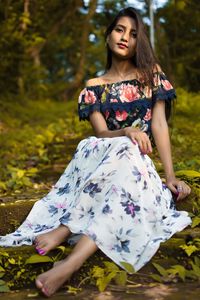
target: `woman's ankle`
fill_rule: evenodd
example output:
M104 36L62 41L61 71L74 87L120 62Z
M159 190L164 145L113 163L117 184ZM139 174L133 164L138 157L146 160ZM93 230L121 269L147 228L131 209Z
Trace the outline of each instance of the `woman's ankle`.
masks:
M80 269L84 262L85 261L83 261L79 259L73 254L69 254L66 259L65 258L62 262L62 264L65 264L67 268L71 270L72 273L76 272Z
M62 224L56 229L59 230L59 231L67 234L71 233L68 227Z
M55 229L56 234L57 234L62 238L63 236L63 239L71 234L71 233L68 227L64 225L61 224L58 228Z

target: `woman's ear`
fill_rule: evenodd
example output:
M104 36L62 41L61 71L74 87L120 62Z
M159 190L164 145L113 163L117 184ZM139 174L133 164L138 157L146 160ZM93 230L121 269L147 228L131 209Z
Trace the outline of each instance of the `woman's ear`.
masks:
M108 43L110 39L110 38L109 34L106 39L106 43Z
M107 36L105 43L105 47L108 46L109 40L109 36Z

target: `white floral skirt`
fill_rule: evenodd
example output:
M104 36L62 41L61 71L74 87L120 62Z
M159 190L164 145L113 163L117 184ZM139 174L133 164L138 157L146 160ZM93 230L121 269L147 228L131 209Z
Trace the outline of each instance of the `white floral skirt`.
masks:
M71 232L77 235L84 234L91 238L104 253L116 263L123 267L122 262L126 262L132 265L136 271L146 264L156 252L160 244L170 238L175 232L180 231L190 224L191 220L186 211L176 211L170 190L163 184L150 158L146 155L141 154L138 145L134 145L128 137L105 138L97 138L92 136L80 142L71 161L58 181L48 194L36 202L28 216L21 226L13 233L0 237L0 246L12 246L31 245L37 235L48 232L62 224L68 226Z

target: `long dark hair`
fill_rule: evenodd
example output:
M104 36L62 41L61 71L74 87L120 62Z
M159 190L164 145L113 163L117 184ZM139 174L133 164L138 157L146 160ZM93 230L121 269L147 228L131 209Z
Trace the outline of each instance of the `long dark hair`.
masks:
M132 57L132 61L142 79L144 80L147 85L152 86L153 84L153 69L155 72L157 60L154 53L151 45L146 33L145 27L142 19L136 9L128 7L121 10L117 15L112 22L107 28L105 32L105 41L109 35L115 27L117 23L120 18L125 16L130 17L135 20L137 29L137 35L136 50L134 56ZM107 43L107 57L106 70L110 70L112 63L112 52Z

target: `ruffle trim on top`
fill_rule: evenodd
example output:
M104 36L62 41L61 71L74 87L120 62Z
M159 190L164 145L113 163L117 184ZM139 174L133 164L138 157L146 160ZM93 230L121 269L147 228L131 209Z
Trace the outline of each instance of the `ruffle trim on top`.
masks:
M162 88L157 88L159 89L155 92L153 92L152 100L153 104L153 105L159 100L163 100L167 102L170 102L176 98L176 94L174 89L168 90L168 91Z
M85 106L84 108L82 103L81 107L82 106L80 109L80 104L78 110L79 115L79 119L82 120L89 120L89 115L94 112L97 111L97 112L101 112L101 107L100 103L96 103L92 104L86 105Z
M117 101L113 103L109 96L109 92L107 93L106 98L102 96L104 92L106 87L102 85L96 86L87 87L80 93L78 111L80 120L89 120L89 115L95 111L103 113L110 112L115 111L113 112L119 111L121 112L125 111L128 113L138 110L140 111L147 108L151 109L155 104L159 100L164 100L166 105L167 106L171 107L171 101L177 96L173 87L167 79L164 73L159 73L155 77L155 85L152 90L152 97L150 98L143 97L138 99L132 99L134 100L129 102L123 101L123 102L115 96ZM127 84L130 81L123 81L118 83L123 83L123 82ZM110 94L112 95L112 90L110 90ZM119 97L121 95L116 95Z
M114 102L96 103L88 105L87 103L84 108L84 104L80 104L79 107L79 116L80 120L88 120L91 113L95 111L99 112L104 113L107 111L111 112L112 111L117 112L115 111L119 111L121 112L125 111L128 113L136 109L140 110L143 109L144 109L145 112L147 108L151 108L151 101L150 101L146 99L140 99L130 102ZM81 109L80 107L81 105Z

